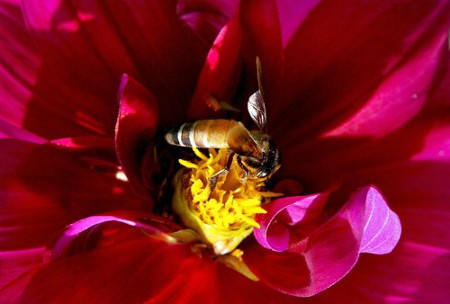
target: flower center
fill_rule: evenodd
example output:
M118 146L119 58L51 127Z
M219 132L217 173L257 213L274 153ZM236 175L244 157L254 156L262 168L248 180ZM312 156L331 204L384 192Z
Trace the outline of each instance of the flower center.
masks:
M215 254L222 255L232 252L251 232L255 226L259 228L259 224L255 221L255 216L266 212L260 205L267 199L280 194L264 191L264 180L243 179L244 172L234 159L227 174L219 175L216 185L211 186L211 177L220 171L224 169L228 156L228 149L221 149L217 151L213 149L209 149L209 158L197 149L193 149L199 160L195 162L179 160L180 164L185 167L178 172L174 179L175 194L173 200L173 209L178 214L185 225L198 233L201 240L212 247Z

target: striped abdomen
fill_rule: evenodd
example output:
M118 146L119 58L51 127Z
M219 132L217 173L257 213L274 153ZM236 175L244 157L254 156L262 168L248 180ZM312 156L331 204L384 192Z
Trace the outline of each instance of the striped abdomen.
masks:
M209 148L228 148L229 146L228 139L229 131L236 127L240 127L241 124L233 120L218 119L216 120L200 120L195 122L182 124L179 129L173 129L166 134L165 138L168 143L174 145L186 147Z

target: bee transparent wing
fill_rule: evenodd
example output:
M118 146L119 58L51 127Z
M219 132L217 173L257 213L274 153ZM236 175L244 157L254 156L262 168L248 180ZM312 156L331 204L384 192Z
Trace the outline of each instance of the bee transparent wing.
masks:
M260 91L256 91L255 93L251 95L249 99L247 104L249 115L259 128L261 130L265 132L267 131L267 117L265 103L262 95Z

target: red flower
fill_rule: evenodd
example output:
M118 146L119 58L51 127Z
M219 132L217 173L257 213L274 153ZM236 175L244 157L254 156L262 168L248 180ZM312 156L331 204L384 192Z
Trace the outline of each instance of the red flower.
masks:
M244 1L240 5L208 1L114 1L107 4L89 1L50 3L11 0L1 2L2 60L0 92L3 109L0 115L1 152L0 182L0 298L5 302L256 302L300 302L304 301L333 302L368 303L408 301L442 303L448 299L449 264L448 197L449 114L447 32L450 25L449 1L407 1L378 3L317 2L306 5L288 1ZM189 242L179 243L172 233L184 227L170 217L154 215L156 193L162 181L150 179L164 164L153 162L153 147L158 144L157 128L203 118L224 116L209 109L207 95L231 102L237 109L245 109L246 98L257 89L254 62L257 55L261 58L270 133L284 156L281 170L272 178L276 189L290 196L263 205L269 213L257 216L260 226L241 246L244 262L260 281L255 283L227 266L225 258L206 254ZM390 255L378 256L359 253L385 254L392 250L400 235L399 221L387 204L399 215L403 230L399 245ZM119 85L120 107L114 100Z

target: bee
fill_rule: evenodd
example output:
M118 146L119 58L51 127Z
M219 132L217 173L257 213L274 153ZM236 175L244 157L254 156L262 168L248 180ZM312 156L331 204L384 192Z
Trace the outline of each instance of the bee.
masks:
M265 103L262 88L261 65L257 57L257 72L259 89L249 97L247 105L248 111L251 118L260 130L250 131L239 121L224 119L202 120L183 124L178 128L170 130L164 137L169 144L184 147L207 148L228 148L230 152L228 156L225 168L211 177L210 184L213 189L219 176L228 172L234 159L244 172L243 180L250 179L258 179L263 181L269 179L279 168L281 164L281 160L280 153L274 142L267 133L267 116Z

